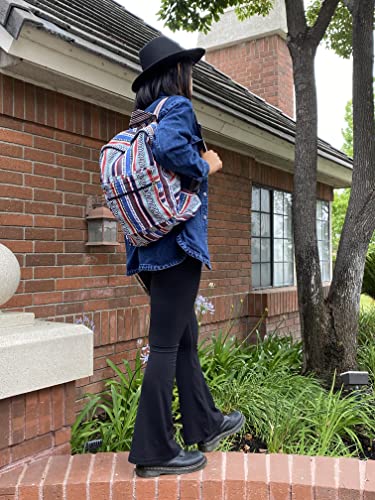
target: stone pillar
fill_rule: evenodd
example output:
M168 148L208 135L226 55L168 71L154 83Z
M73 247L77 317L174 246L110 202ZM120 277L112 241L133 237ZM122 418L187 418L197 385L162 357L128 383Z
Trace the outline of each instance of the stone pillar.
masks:
M36 320L33 313L0 312L0 470L47 454L70 453L70 430L75 418L74 406L76 397L75 380L93 374L93 334L86 326L81 325ZM4 245L0 244L0 306L11 298L17 290L20 279L20 267L14 254Z

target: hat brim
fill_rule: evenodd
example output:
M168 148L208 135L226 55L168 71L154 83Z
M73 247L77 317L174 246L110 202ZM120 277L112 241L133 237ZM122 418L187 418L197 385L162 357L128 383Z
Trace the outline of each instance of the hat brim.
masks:
M201 59L205 53L205 48L196 48L194 49L189 49L180 51L160 59L150 66L145 70L133 81L132 88L132 92L137 92L144 82L152 76L158 73L159 69L167 68L173 64L178 62L186 58L191 59L193 65L197 63Z

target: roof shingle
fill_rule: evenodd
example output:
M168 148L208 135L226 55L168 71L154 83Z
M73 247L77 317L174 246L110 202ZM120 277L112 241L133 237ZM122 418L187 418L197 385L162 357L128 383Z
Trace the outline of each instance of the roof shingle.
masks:
M72 43L76 43L77 38L95 44L99 53L126 66L128 62L132 69L139 67L138 53L144 44L161 33L130 12L113 0L2 0L0 8L0 22L16 39L24 22L30 22ZM266 102L205 61L200 61L194 68L194 92L199 100L206 102L289 142L294 143L295 137L295 122L281 111ZM351 168L351 160L342 152L319 138L318 145L318 153L346 167ZM100 47L106 51L99 51Z

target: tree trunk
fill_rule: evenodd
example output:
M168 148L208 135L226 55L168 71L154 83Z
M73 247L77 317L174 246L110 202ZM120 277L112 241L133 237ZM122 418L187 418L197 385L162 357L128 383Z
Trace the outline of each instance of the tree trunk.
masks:
M315 51L322 38L337 5L336 0L324 0L315 25L311 28L307 27L303 12L303 1L286 0L288 28L288 47L292 57L296 98L296 131L293 206L293 223L301 331L304 348L304 372L313 372L329 385L334 374L356 368L356 345L360 296L365 259L370 239L375 227L375 138L372 81L373 59L373 31L374 0L353 0L353 55L354 65L353 80L354 162L352 188L348 212L344 226L333 279L328 298L324 301L321 280L316 234L317 141L317 110L314 69ZM336 379L336 386L341 381Z
M373 84L373 44L374 0L354 0L353 5L353 126L354 148L353 171L351 195L339 246L332 284L326 301L327 313L329 320L324 334L329 340L326 347L327 353L327 371L332 372L337 369L338 373L357 367L356 359L360 298L365 261L369 243L375 228L375 134Z
M301 334L304 346L304 372L315 371L318 376L324 369L322 354L324 350L324 338L321 333L324 325L324 309L319 258L316 233L317 144L317 105L314 66L315 48L306 42L297 45L291 38L288 43L293 61L296 103L296 125L295 160L293 203L293 222L298 294Z

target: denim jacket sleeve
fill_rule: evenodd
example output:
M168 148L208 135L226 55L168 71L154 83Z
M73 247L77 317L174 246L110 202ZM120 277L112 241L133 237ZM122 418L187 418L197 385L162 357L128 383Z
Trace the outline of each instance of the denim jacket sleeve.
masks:
M190 100L181 96L167 100L165 115L162 108L160 115L160 121L157 128L153 144L153 152L157 162L165 168L175 172L180 175L184 175L195 179L201 181L208 176L209 166L207 162L202 159L196 147L192 145L197 138L195 134L195 126L196 120L192 104Z

